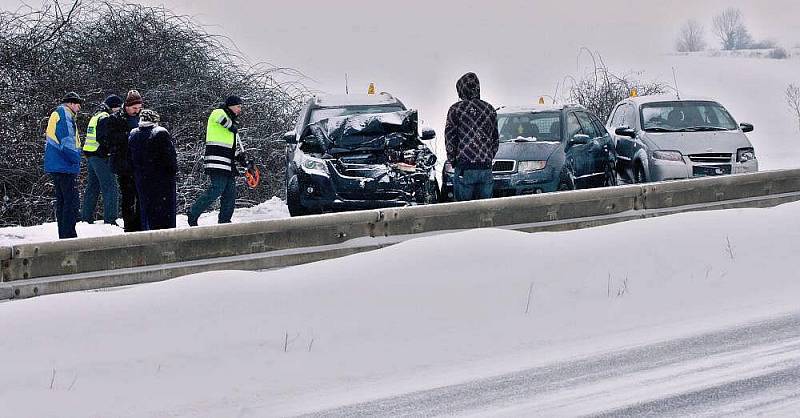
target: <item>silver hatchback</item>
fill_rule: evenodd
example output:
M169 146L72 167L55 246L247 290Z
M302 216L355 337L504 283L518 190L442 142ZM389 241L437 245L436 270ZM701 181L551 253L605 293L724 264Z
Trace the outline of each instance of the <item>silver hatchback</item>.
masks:
M613 134L617 156L617 170L623 181L635 183L752 172L758 171L758 164L753 147L745 133L753 131L753 125L745 123L738 124L724 107L714 100L699 98L680 98L673 96L644 96L629 98L617 104L607 122L607 130Z

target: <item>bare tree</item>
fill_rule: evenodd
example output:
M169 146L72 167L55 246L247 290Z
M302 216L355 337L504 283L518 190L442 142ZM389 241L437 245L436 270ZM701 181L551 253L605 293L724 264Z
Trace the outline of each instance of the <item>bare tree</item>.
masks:
M694 52L704 50L706 46L704 26L694 19L689 19L681 28L676 43L676 50L679 52Z
M713 29L715 34L719 39L724 50L734 50L747 48L752 42L752 38L744 24L742 14L740 10L735 8L728 8L718 15L714 16L713 21Z
M239 204L259 203L283 192L283 145L277 140L292 127L307 91L299 82L303 76L290 69L249 62L229 39L208 33L189 17L178 15L165 8L130 4L115 0L88 2L75 0L63 9L57 0L50 0L39 9L28 7L9 12L0 10L0 157L0 226L37 224L53 219L53 186L43 171L44 129L49 115L66 91L75 91L87 99L84 112L78 115L79 131L83 131L93 110L109 93L123 94L130 89L138 89L144 96L145 106L160 112L164 126L171 131L178 151L178 203L181 208L195 199L207 181L202 164L205 124L209 112L229 94L242 95L247 105L241 119L250 139L245 138L246 149L262 166L262 187L240 193Z
M621 74L610 71L599 53L584 48L580 51L588 53L592 60L593 68L584 74L577 77L567 76L564 84L565 90L564 92L570 102L580 104L598 116L602 120L606 120L616 104L630 95L634 89L640 95L651 95L667 93L669 86L657 81L642 81L638 74L633 72Z
M800 87L790 83L786 91L786 99L789 106L794 113L797 118L799 127L800 127Z

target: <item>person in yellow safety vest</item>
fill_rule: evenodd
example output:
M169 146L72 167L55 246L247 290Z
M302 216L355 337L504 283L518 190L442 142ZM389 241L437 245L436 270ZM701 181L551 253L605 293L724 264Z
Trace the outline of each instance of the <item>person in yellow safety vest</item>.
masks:
M238 173L236 166L237 161L243 164L244 155L237 155L237 145L239 125L237 119L242 111L242 100L237 96L229 96L222 105L212 111L208 119L207 124L204 164L205 171L211 178L210 187L198 199L191 208L188 214L188 222L190 226L196 226L200 215L218 198L220 199L220 209L217 223L230 223L234 211L236 195L235 180Z
M109 156L107 118L110 114L117 111L122 105L123 99L116 95L111 95L106 98L101 106L89 122L86 135L86 141L83 147L83 152L87 159L87 181L83 204L81 217L83 221L92 224L95 219L95 210L100 192L103 197L103 220L105 224L116 225L119 210L118 197L118 188L116 178L111 169L109 162Z
M81 143L76 121L76 117L84 101L76 92L68 92L62 100L62 104L55 109L50 115L45 133L46 140L45 144L44 165L45 172L49 174L53 182L56 201L55 207L59 238L64 239L77 237L76 226L79 209L79 193L77 189L77 178L80 171L80 157Z

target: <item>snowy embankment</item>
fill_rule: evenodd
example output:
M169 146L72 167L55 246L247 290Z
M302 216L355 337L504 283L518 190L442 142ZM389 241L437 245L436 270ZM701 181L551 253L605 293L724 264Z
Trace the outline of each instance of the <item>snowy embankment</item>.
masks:
M58 239L58 231L56 222L52 222L30 227L14 227L0 228L0 246L27 243L53 241ZM232 220L233 224L261 220L282 218L289 217L288 209L284 201L277 197L252 207L235 209ZM100 220L92 224L80 222L75 226L79 238L116 235L123 234L123 229L117 226L104 224ZM218 210L200 215L199 225L212 225L217 223ZM178 214L176 221L177 228L188 228L187 216L183 214ZM123 226L123 221L120 217L118 223Z
M7 416L281 416L318 410L461 382L712 331L800 311L800 275L796 261L800 230L800 202L773 208L689 213L569 232L529 234L490 229L420 238L373 252L270 272L211 272L158 283L106 291L73 293L0 303L0 358L6 359L0 377L0 405Z

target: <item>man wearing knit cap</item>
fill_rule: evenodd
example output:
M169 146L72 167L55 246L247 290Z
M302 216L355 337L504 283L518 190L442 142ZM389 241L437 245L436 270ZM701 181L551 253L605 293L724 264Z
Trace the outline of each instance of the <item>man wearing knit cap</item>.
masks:
M140 209L133 171L128 156L128 140L130 131L139 126L139 114L143 105L142 95L137 90L130 90L127 95L122 108L108 117L108 132L110 155L110 163L112 170L117 176L121 198L121 209L125 232L134 232L142 230L140 213Z
M62 100L62 104L55 109L50 115L45 133L46 141L45 145L44 166L45 172L50 174L53 183L56 201L56 215L59 239L73 238L77 237L75 226L77 222L79 207L79 193L77 187L77 179L80 169L80 158L81 143L76 122L76 117L84 101L76 92L68 92Z
M203 195L199 197L188 213L188 222L190 226L197 226L199 217L216 199L220 198L220 209L217 223L230 223L234 211L236 195L235 184L235 178L238 173L236 166L236 161L243 162L244 155L236 155L239 125L237 119L242 110L242 99L237 96L229 96L219 107L212 111L208 119L207 124L204 164L205 171L210 177L210 186Z
M116 225L118 214L118 188L117 181L111 170L109 163L108 117L119 110L123 102L122 98L116 95L109 95L91 119L87 128L86 141L82 150L87 159L87 182L82 209L82 220L88 223L94 223L95 211L99 194L102 193L103 199L103 223Z

